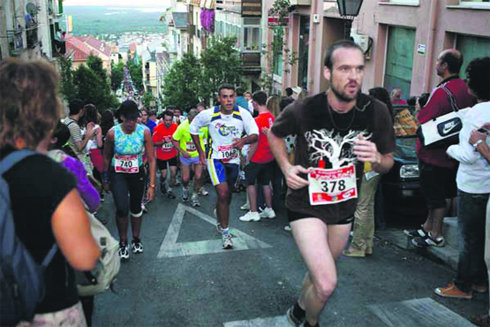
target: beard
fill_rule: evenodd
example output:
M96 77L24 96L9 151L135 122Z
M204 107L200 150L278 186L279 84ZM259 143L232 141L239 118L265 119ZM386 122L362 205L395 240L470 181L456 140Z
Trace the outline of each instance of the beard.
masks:
M332 91L338 99L344 102L350 102L353 100L355 100L361 91L360 88L355 95L351 97L344 92L338 89L332 84L330 88L331 88Z

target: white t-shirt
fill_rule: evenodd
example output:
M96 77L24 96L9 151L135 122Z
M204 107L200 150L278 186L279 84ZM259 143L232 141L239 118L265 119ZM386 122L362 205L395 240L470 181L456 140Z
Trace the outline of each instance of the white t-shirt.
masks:
M194 118L190 126L190 133L194 135L198 135L201 127L208 127L209 136L212 140L210 152L207 157L213 159L219 159L229 163L240 163L239 151L231 147L234 140L240 138L244 131L247 135L258 134L258 128L251 114L245 109L241 107L236 107L231 115L226 115L220 112L219 107L214 107L203 111Z

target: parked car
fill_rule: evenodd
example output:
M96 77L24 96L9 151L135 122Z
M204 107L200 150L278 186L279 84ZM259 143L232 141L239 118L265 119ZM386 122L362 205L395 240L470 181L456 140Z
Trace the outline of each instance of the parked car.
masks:
M418 162L416 154L416 141L417 137L414 133L410 135L396 136L396 148L393 154L394 164L391 170L382 176L376 197L376 201L375 214L378 227L383 227L385 223L396 222L408 225L417 225L425 221L427 210L424 198L423 198L420 185Z

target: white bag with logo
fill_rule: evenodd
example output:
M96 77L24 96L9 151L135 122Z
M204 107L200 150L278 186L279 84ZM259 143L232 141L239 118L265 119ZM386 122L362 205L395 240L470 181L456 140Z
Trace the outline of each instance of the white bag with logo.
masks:
M458 143L459 139L459 133L462 128L464 115L471 108L459 109L452 93L444 84L442 88L447 94L453 111L444 115L432 119L420 125L419 129L417 130L417 134L424 146L430 148L444 147L449 145Z

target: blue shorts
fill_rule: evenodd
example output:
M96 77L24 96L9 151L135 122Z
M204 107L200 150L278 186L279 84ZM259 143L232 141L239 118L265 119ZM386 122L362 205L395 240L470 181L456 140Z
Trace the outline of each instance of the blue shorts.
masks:
M226 182L230 186L234 186L237 180L239 171L239 164L225 163L218 159L207 159L207 166L208 170L213 186Z
M180 158L181 165L182 164L186 166L189 166L193 164L198 165L199 163L199 156L194 157L186 158L182 156Z

